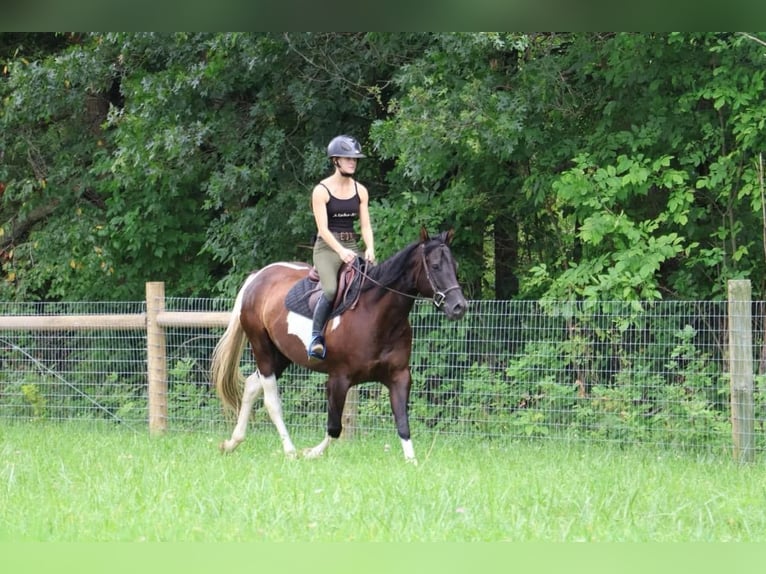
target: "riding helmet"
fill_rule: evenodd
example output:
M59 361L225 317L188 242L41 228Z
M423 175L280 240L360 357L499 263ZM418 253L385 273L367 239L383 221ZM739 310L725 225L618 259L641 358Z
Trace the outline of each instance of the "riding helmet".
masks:
M327 151L328 157L332 158L335 157L362 158L366 157L362 152L361 146L355 138L347 135L339 135L332 139L328 145Z

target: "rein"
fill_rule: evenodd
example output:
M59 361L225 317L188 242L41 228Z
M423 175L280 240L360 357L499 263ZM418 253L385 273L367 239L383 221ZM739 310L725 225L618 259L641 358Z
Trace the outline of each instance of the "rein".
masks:
M433 280L429 271L425 255L425 244L421 243L420 247L422 267L431 288L434 293L431 299L436 308L439 309L444 303L447 293L455 289L459 289L459 285L457 284L442 291L438 290ZM428 298L422 296L414 295L397 290L389 286L384 285L370 276L360 267L359 271L362 276L374 284L390 292L415 300Z

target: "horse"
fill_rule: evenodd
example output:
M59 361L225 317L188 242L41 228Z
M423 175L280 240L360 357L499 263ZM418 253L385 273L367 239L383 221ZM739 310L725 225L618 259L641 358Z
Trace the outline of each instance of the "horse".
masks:
M409 315L416 299L427 298L451 321L464 317L468 306L457 278L457 265L450 248L454 233L453 228L432 237L422 227L419 239L377 265L371 265L361 274L362 285L353 306L330 318L325 326L326 358L321 360L308 357L306 349L311 337L311 319L288 309L285 302L288 292L312 270L311 265L300 262L274 262L249 275L237 294L227 327L212 353L210 375L225 411L236 413L236 423L230 438L218 445L222 453L231 453L245 439L249 417L255 401L262 393L265 407L281 439L284 454L292 458L298 455L284 422L277 379L291 363L329 375L325 384L327 403L326 435L320 443L302 453L305 458L318 458L342 432L342 414L349 388L363 382L379 382L388 388L390 404L405 460L417 464L410 433L408 406L412 380L410 366L412 336ZM257 367L245 380L240 370L240 362L247 338Z

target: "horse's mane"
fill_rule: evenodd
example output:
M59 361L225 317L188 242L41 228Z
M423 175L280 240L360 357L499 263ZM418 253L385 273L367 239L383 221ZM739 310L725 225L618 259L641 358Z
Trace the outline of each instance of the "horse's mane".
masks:
M413 251L419 246L420 242L414 242L377 265L369 267L365 272L372 281L366 281L363 283L362 292L366 291L375 287L389 287L402 277L403 273L407 270L408 263L412 256Z
M379 264L368 268L365 272L372 281L364 281L361 291L364 292L375 287L389 287L399 280L407 270L414 251L421 245L421 241L417 241L412 243ZM438 241L445 242L446 232L436 236L432 237L425 242L427 251L430 252L429 245Z

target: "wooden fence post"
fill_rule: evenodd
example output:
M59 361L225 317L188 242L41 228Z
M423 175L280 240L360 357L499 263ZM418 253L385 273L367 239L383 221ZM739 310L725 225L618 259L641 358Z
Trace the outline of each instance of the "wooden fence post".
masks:
M147 349L148 389L149 424L150 434L161 434L167 430L168 410L167 392L168 388L165 329L159 324L158 317L165 309L165 295L163 282L146 282L146 327Z
M754 377L753 364L752 330L751 285L749 280L730 280L728 284L729 361L730 367L731 412L734 459L740 462L751 462L754 457L754 405L753 382Z

